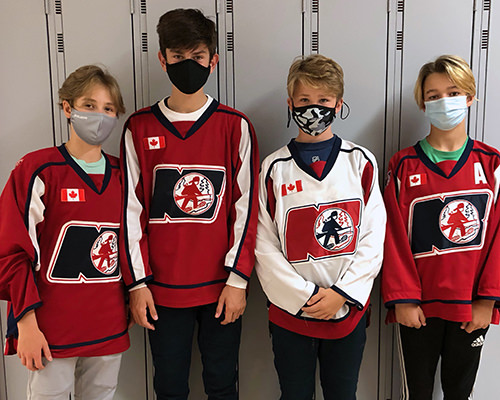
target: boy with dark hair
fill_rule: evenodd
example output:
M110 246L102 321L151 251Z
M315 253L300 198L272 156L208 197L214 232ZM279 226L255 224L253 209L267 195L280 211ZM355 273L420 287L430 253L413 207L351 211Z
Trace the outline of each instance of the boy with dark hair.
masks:
M151 106L134 113L126 123L121 148L124 190L123 228L123 275L130 292L130 307L135 321L148 329L155 369L154 386L158 399L187 399L189 391L188 383L192 343L195 324L199 325L198 341L202 357L205 389L209 399L237 399L237 366L241 327L241 317L246 305L246 286L253 267L257 216L258 149L253 128L245 115L220 103L204 93L203 86L217 64L215 25L198 10L178 9L166 13L160 18L157 30L160 40L159 62L172 81L172 95Z

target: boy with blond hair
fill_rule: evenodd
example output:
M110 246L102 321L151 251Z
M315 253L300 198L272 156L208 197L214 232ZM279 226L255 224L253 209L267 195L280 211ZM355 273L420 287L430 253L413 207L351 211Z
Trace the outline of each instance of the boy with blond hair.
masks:
M498 323L498 312L493 306L500 298L500 270L497 240L498 203L500 167L500 155L496 149L468 137L465 117L476 93L474 76L467 62L458 56L444 55L422 66L414 90L416 103L430 122L429 135L413 146L400 151L391 158L388 171L388 181L384 194L388 217L384 264L382 276L382 293L385 304L389 309L388 322L397 322L402 360L403 399L431 400L438 361L441 359L441 381L445 399L467 400L472 392L484 339L490 323Z
M283 400L312 400L314 393L316 364L319 359L321 383L325 400L355 400L358 376L366 337L367 312L371 288L381 266L385 220L385 212L377 180L378 175L375 157L366 149L343 139L333 133L331 125L343 106L343 70L335 61L321 55L312 55L294 62L290 68L287 85L289 113L299 127L298 136L285 146L270 155L263 161L260 176L260 206L256 248L256 270L264 291L270 302L269 316L275 362Z

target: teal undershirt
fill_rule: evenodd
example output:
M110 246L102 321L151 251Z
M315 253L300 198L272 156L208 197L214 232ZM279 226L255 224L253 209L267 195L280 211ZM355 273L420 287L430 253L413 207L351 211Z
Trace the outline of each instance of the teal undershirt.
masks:
M467 144L468 140L467 139L460 149L453 151L441 151L436 149L431 146L424 137L419 143L423 151L432 162L436 164L443 161L449 160L458 161L463 153Z
M88 163L82 160L78 159L73 156L71 156L76 163L88 174L104 174L105 172L106 163L105 159L103 155L101 155L101 159L96 162Z

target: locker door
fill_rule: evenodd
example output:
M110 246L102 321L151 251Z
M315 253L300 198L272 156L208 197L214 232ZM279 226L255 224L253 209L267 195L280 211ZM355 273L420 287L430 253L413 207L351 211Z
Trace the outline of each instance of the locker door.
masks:
M62 0L62 36L64 43L64 68L66 76L82 65L91 64L104 65L117 80L120 86L125 104L127 114L121 117L110 138L104 145L104 150L114 155L119 155L119 143L123 125L128 114L132 113L135 107L134 90L133 58L131 42L132 38L131 13L131 3L118 0L108 1L91 0L83 2L76 0ZM63 141L67 140L63 136Z
M157 55L159 50L158 37L156 31L156 27L160 16L166 12L178 8L195 8L199 9L208 17L216 21L216 0L170 0L167 2L159 0L138 0L140 7L141 17L139 25L139 30L136 40L141 40L142 44L141 52L145 53L141 59L141 65L144 82L143 90L145 102L142 106L148 106L160 100L170 94L170 82L168 76L162 69ZM205 92L215 98L218 98L217 76L217 68L211 75L205 87Z
M473 10L474 0L444 0L440 1L426 0L418 1L403 1L404 17L402 36L402 89L400 149L414 144L428 134L429 126L422 112L418 108L413 97L413 89L420 67L425 63L433 60L442 54L457 54L469 62L471 58Z
M490 1L483 1L483 10L489 11L490 25L489 33L484 31L483 38L489 39L489 43L485 42L482 43L487 50L487 75L485 79L487 83L485 97L480 99L483 103L485 109L484 122L484 141L498 149L500 148L500 137L498 133L500 124L500 116L498 112L498 107L500 103L500 78L497 73L500 67L500 9L498 4L490 9ZM500 330L498 326L491 326L482 353L480 367L474 391L474 397L478 399L496 399L498 374L498 361L500 358Z
M332 127L334 132L344 139L349 140L366 147L375 154L380 168L380 176L383 176L385 87L387 8L387 0L365 1L355 1L343 2L319 1L319 10L318 33L316 37L313 23L311 33L313 41L311 50L332 58L340 64L344 71L344 99L350 107L350 116L342 121L338 116ZM378 392L378 376L373 373L379 366L379 345L380 313L378 285L376 285L371 296L372 308L371 324L367 331L367 339L359 379L357 395L361 399L376 399ZM317 40L317 50L313 47Z
M226 17L233 19L234 51L232 55L234 60L233 77L228 73L228 81L234 80L234 106L247 115L253 124L258 137L261 159L288 142L297 135L297 129L293 122L288 130L286 126L287 118L287 100L286 81L289 67L294 59L302 54L302 2L298 0L251 1L237 0ZM268 330L266 300L255 273L251 281L249 299L243 322L242 343L240 353L240 395L242 400L279 398L279 386L273 363L273 355Z
M46 34L46 21L43 1L20 0L0 2L0 34L3 39L0 42L1 65L0 84L2 96L2 105L0 109L0 118L2 122L0 133L0 188L3 188L14 165L24 154L39 148L51 146L53 142L53 134L50 85L48 80L49 68ZM16 356L3 357L3 339L0 365L0 400L25 398L27 370ZM0 319L1 337L4 337L6 330L6 302L0 301Z
M386 160L398 150L413 145L429 133L429 125L422 111L418 109L413 96L413 88L421 66L443 54L457 54L470 63L473 43L473 22L475 2L471 0L443 0L438 2L430 0L410 1L394 0L389 2L390 10L389 25L388 80L388 105L387 116L388 124L386 147ZM398 353L395 346L393 353L392 390L392 398L398 398L400 391L400 375ZM434 398L441 399L440 381L438 372L435 383ZM475 137L476 133L473 126L469 131L470 136Z

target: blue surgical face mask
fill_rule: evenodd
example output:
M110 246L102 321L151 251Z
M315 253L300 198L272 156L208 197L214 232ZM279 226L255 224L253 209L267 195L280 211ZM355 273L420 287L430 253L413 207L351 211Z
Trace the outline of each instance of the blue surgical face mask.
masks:
M468 107L467 106L467 96L455 96L453 97L446 97L436 100L425 102L425 114L432 125L441 130L446 131L450 130L454 128L463 121L466 115Z

